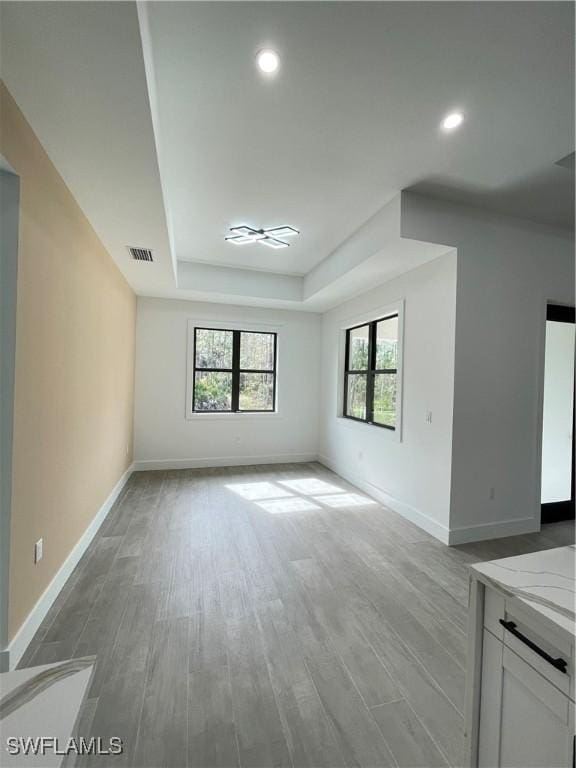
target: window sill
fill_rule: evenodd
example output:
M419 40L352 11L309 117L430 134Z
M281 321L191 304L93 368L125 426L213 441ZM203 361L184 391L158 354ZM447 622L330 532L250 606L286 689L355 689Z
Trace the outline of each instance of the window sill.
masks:
M381 425L351 418L338 414L336 417L338 422L353 430L362 429L367 427L375 429L375 433L388 435L390 440L398 442L402 442L401 435L401 429L398 425L394 428L388 427Z
M257 420L266 419L283 419L281 412L275 411L273 412L248 412L240 413L236 412L230 413L209 413L189 412L186 416L186 420L191 421L234 421L239 420L243 421L255 419Z

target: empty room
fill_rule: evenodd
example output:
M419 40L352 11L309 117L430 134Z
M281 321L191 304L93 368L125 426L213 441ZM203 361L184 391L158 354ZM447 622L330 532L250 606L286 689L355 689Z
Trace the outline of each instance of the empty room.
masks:
M573 768L575 757L575 533L574 431L575 266L574 233L575 86L573 2L153 1L0 2L0 765L8 767L262 768Z

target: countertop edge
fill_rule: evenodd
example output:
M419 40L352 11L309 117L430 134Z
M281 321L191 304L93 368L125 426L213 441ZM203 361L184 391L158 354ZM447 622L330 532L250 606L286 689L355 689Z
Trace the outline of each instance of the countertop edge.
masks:
M573 644L575 643L576 622L573 622L574 627L572 631L564 624L555 619L551 614L544 613L540 610L537 602L517 594L498 581L475 569L473 564L469 568L470 579L478 581L489 587L498 591L508 599L518 603L522 610L534 616L537 621L544 622L553 626L556 631L560 632L568 643ZM567 622L572 620L560 614Z

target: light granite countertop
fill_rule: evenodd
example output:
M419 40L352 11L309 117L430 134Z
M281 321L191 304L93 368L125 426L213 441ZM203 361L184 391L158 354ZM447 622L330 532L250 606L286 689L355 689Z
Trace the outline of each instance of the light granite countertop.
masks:
M476 578L519 600L547 619L574 636L575 628L575 606L576 594L575 571L576 545L561 547L475 564L470 567L472 578Z
M65 756L57 751L65 751L74 732L75 724L93 672L94 656L9 672L0 675L0 762L4 768L21 766L21 768L55 768L61 765ZM17 741L19 746L39 741L44 737L49 737L54 740L53 744L42 745L40 749L44 754L34 754L32 747L26 755L24 748L18 754L10 754L9 747Z

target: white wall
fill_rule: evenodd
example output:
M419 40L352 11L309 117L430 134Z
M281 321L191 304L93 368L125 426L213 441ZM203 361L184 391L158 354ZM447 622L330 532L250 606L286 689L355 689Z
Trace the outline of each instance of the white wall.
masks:
M547 321L546 327L542 455L542 478L541 501L547 503L569 500L571 496L572 470L572 438L574 387L574 357L575 327L574 323Z
M337 472L442 539L454 543L527 532L539 529L545 320L546 302L574 304L574 240L569 234L410 193L402 193L402 236L457 249L343 304L323 315L320 346L320 317L304 313L156 299L139 299L137 346L135 453L137 466L180 466L307 459L317 455ZM205 422L185 420L186 354L186 326L188 319L281 324L279 383L281 417L256 416L208 417ZM348 320L404 298L405 304L403 426L401 443L385 430L338 418L342 370L339 339ZM301 381L305 380L311 396L301 398ZM432 411L432 424L426 422L426 411Z
M456 255L451 252L343 304L324 315L322 329L322 355L320 459L338 473L443 540L448 541L452 439L452 422L456 285ZM403 389L401 442L395 433L375 426L354 422L339 416L343 371L341 344L344 327L373 312L375 318L384 306L404 299ZM432 424L426 421L427 410L432 412Z
M317 314L140 297L138 301L137 324L135 404L135 468L189 467L310 460L318 455L318 430L320 318ZM187 328L189 319L206 322L242 324L247 329L263 325L278 331L278 414L200 414L186 420Z
M540 521L540 483L545 320L546 302L574 304L574 241L570 234L549 229L408 193L403 195L402 234L406 237L453 245L458 249L453 449L450 527L452 543L539 530Z

